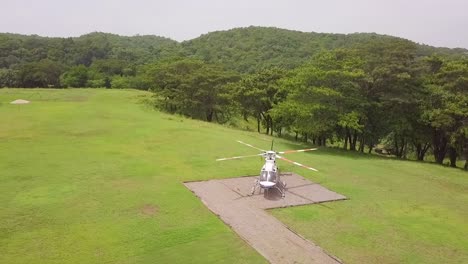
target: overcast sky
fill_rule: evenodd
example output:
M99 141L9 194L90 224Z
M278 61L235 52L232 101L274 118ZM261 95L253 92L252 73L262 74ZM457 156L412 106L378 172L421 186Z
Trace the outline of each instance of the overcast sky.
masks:
M76 36L95 31L108 32L123 35L150 34L168 37L180 41L190 39L208 32L252 25L261 26L271 26L308 32L346 33L361 32L373 32L406 38L418 42L435 46L458 47L468 48L468 0L308 0L238 0L234 1L210 0L88 0L0 0L0 32L8 32L26 34L36 34L44 36Z

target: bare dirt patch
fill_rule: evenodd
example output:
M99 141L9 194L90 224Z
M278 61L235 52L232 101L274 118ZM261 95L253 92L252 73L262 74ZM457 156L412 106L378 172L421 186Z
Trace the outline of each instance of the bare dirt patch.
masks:
M285 174L281 179L287 182L286 196L283 200L280 194L273 189L266 192L249 196L250 190L256 177L244 177L219 180L212 180L200 182L188 182L184 183L211 211L217 215L249 244L253 247L269 261L273 263L341 263L337 258L328 254L312 242L295 233L282 223L264 210L265 209L319 203L346 199L346 197L331 191L296 174Z
M158 207L154 205L150 204L146 204L139 208L139 210L140 214L144 216L150 217L156 215L156 214L158 211Z

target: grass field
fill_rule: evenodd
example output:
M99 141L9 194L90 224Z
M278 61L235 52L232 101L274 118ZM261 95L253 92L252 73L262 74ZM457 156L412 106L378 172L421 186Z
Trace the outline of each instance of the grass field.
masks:
M148 97L148 93L130 90L76 89L72 90L20 89L0 89L0 263L265 263L264 259L207 209L198 198L182 185L182 181L231 177L256 174L262 163L258 158L220 163L213 161L218 157L256 153L234 141L239 139L267 149L270 143L267 136L246 132L157 112L138 102ZM291 154L291 158L320 169L318 173L283 164L283 170L296 172L350 198L346 201L274 210L270 212L292 228L347 263L468 263L468 172L431 164L391 159L327 149L311 153ZM277 149L300 148L304 145L275 139ZM30 105L15 106L7 103L18 98L32 100Z

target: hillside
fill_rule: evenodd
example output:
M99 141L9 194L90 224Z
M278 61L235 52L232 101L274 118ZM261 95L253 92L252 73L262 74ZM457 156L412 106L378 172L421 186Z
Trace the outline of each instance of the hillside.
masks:
M47 59L61 64L67 66L82 64L88 67L94 60L103 59L119 59L124 60L129 63L141 64L150 61L161 59L178 53L178 43L170 39L156 36L137 36L129 37L106 33L94 32L74 38L53 38L34 35L29 36L16 34L0 33L0 68L14 68L21 64L41 61Z
M408 45L414 45L419 56L437 53L449 56L459 56L468 52L466 49L459 49L437 48L425 45L420 45L407 40L395 37L370 33L341 34L321 33L309 33L276 28L258 27L252 26L208 33L194 39L180 43L167 38L155 36L121 36L113 34L96 32L73 38L51 38L32 35L28 36L16 34L0 33L0 70L15 70L28 63L37 63L43 60L51 61L62 67L82 64L89 67L95 60L110 59L121 60L131 66L141 65L169 58L186 56L200 58L208 62L223 64L226 68L242 72L253 72L259 69L274 66L289 68L297 67L319 51L340 48L357 48L372 44L376 45L393 43L404 43ZM0 71L0 80L7 73Z
M438 48L426 45L421 45L408 40L396 37L371 33L336 34L328 33L310 33L276 28L254 27L248 27L208 33L192 40L182 42L182 45L188 54L202 59L209 62L225 65L228 69L236 70L240 72L253 72L261 68L267 68L273 66L278 66L288 68L294 68L302 64L319 51L343 48L364 49L368 46L381 46L391 51L393 45L401 44L414 47L416 56L425 56L435 53L445 56L464 56L468 54L468 50L460 49Z
M423 56L438 53L446 55L461 55L465 49L457 50L420 45L405 39L390 36L371 33L340 34L318 33L308 33L277 28L250 27L246 28L237 28L232 30L212 32L201 36L195 39L187 41L181 43L185 51L190 55L212 63L219 63L230 69L242 72L253 72L259 69L275 66L289 68L294 68L302 64L320 51L342 48L365 49L369 46L381 46L390 52L394 45L405 45L413 47L416 55Z

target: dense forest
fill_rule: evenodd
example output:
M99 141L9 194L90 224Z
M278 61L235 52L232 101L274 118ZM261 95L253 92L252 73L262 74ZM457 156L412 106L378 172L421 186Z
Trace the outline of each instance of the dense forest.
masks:
M455 167L457 160L468 158L468 49L437 48L418 44L405 39L371 33L341 34L309 33L273 28L249 27L209 33L198 38L180 43L166 38L151 36L126 37L102 33L92 33L76 38L51 38L0 33L0 87L86 87L131 88L150 90L156 93L156 103L161 109L198 119L223 123L239 117L256 120L258 132L281 136L287 135L319 145L335 145L351 151L384 152L398 157L433 161ZM463 168L468 169L466 160Z
M459 49L437 48L424 45L419 45L407 40L390 36L365 33L347 34L307 33L275 28L249 27L209 33L192 40L179 43L170 39L154 36L138 36L128 37L105 33L92 33L75 38L52 38L4 33L0 33L0 87L113 87L117 88L124 87L145 88L141 78L137 78L147 65L184 58L195 58L207 63L219 66L226 70L231 70L241 74L254 73L260 70L277 67L289 70L302 65L319 52L337 49L360 49L364 46L392 43L397 44L415 45L414 56L421 57L436 54L449 58L457 58L468 55L468 49Z

